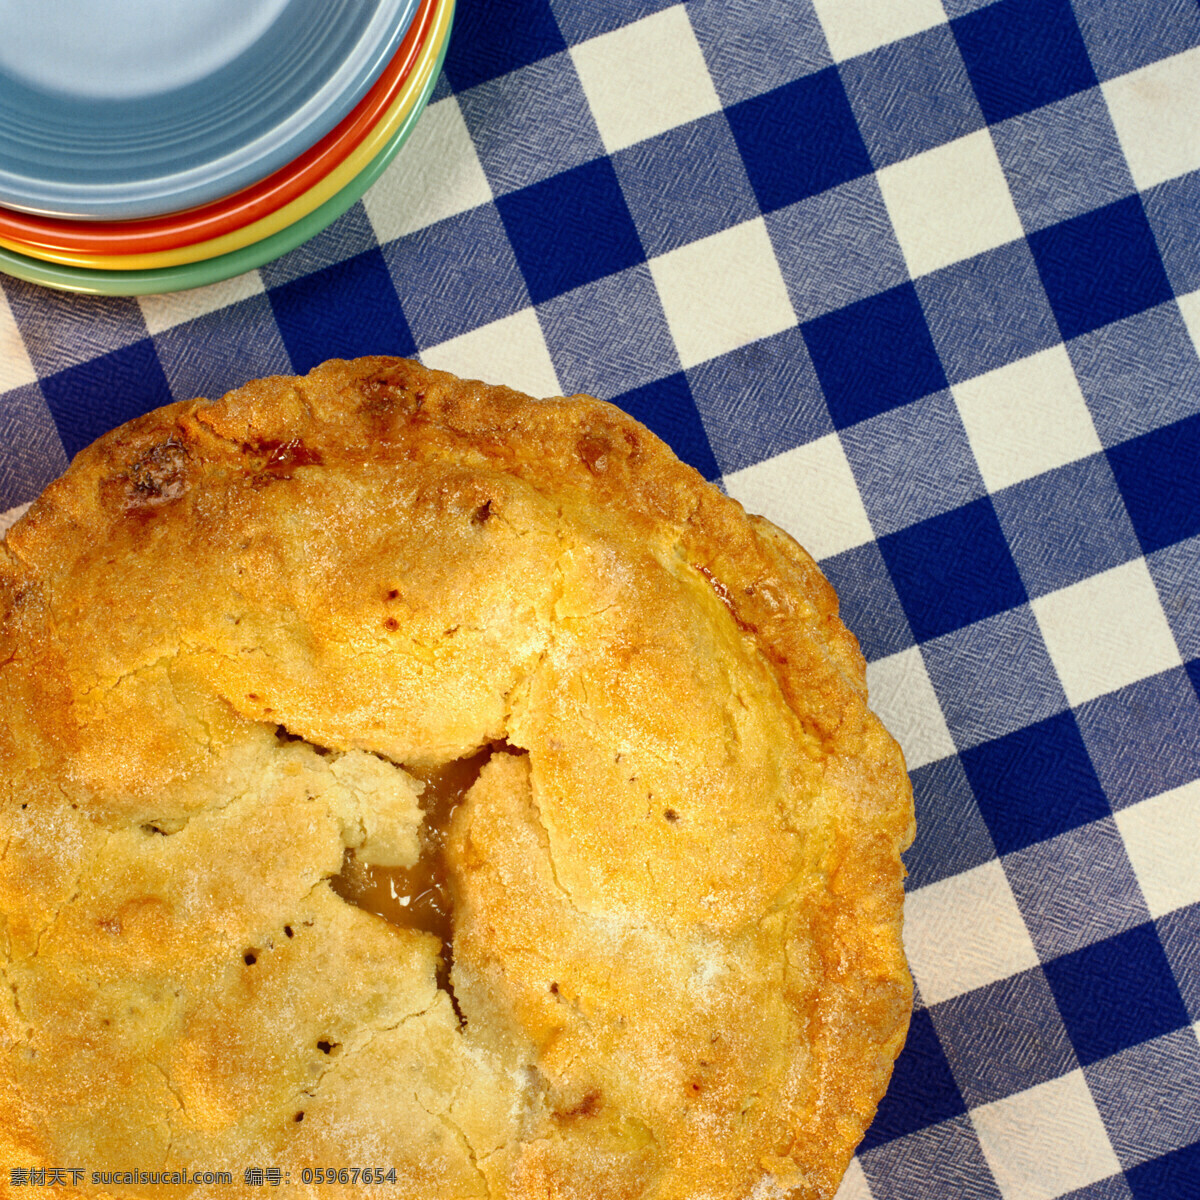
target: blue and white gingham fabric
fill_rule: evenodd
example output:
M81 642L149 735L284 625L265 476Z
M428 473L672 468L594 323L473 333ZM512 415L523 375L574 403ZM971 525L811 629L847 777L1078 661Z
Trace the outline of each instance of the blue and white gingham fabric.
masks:
M174 398L219 394L257 375L302 372L328 357L392 352L543 395L587 391L622 405L728 492L789 530L819 558L866 653L874 704L905 747L916 791L919 835L911 854L906 940L920 999L888 1094L840 1192L841 1200L1119 1200L1196 1200L1200 1195L1200 82L1200 5L1188 0L463 0L442 83L413 140L366 198L317 240L256 273L197 292L138 300L66 297L6 279L0 304L0 511L30 501L78 449L115 424Z

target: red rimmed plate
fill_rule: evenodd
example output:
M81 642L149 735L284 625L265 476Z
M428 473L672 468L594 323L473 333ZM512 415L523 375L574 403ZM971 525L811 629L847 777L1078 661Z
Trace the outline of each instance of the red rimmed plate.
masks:
M270 215L306 192L337 167L360 145L403 88L436 17L437 0L423 0L395 55L370 91L337 127L291 163L260 182L223 199L184 212L133 221L77 221L35 216L0 208L0 236L45 251L109 255L134 254L168 250L215 238Z

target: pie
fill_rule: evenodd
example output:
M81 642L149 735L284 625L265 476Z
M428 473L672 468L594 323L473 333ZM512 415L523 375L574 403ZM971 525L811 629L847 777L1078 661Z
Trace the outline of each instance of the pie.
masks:
M247 1171L266 1167L297 1195L411 1198L738 1200L831 1197L883 1093L906 1032L912 989L901 946L902 852L913 837L912 795L899 749L867 707L864 662L818 567L787 535L720 493L617 407L583 396L540 401L396 359L370 358L249 384L219 400L175 403L122 426L82 452L0 545L0 1159L20 1169L81 1169L80 1196L158 1197L170 1172L229 1172L231 1187L179 1186L174 1195L261 1195Z

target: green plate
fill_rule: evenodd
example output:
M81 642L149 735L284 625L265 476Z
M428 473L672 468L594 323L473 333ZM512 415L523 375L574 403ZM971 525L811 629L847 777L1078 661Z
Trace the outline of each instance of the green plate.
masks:
M410 134L438 80L450 36L449 30L439 53L438 60L408 117L373 161L343 189L302 219L266 238L242 249L202 261L178 266L144 270L112 271L45 262L0 247L0 271L13 277L63 291L96 295L129 296L169 293L217 283L262 266L305 243L347 211L390 164Z

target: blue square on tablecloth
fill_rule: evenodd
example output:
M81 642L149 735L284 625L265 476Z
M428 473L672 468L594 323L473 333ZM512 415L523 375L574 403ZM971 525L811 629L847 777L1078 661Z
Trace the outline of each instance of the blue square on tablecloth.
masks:
M1069 339L1171 299L1172 293L1152 232L1139 198L1135 195L1030 234L1028 240L1064 339Z
M717 113L675 128L612 155L612 163L648 257L654 257L758 216L758 207L741 158L723 114Z
M417 348L425 349L529 307L530 301L523 277L494 206L486 204L435 223L384 245L381 249Z
M604 155L604 147L570 55L564 51L460 93L456 99L490 186L495 196L521 188Z
M1065 711L1000 738L967 749L961 753L963 765L998 850L1004 855L1110 815L1110 808L1071 711Z
M821 560L821 568L835 588L839 598L841 619L855 636L867 661L872 662L911 647L914 643L913 633L877 544L872 542Z
M1109 447L1200 412L1200 360L1176 302L1171 301L1068 342L1067 351L1102 444Z
M372 354L412 355L417 350L381 251L377 248L268 291L279 330L297 373L303 373L330 358L351 358Z
M1074 1190L1061 1196L1056 1200L1134 1200L1124 1175L1118 1174L1104 1179L1080 1189Z
M878 544L918 642L939 636L1025 602L1027 597L989 499L985 497L882 538Z
M1159 935L1190 1017L1194 1021L1200 1021L1200 904L1195 904L1171 912L1159 918L1156 923Z
M866 146L877 169L956 139L984 126L984 120L950 27L940 25L842 62L838 68Z
M950 381L955 384L1059 343L1062 339L1027 243L1021 239L923 276L915 282L933 340Z
M679 370L679 359L648 266L644 264L590 283L545 302L538 311L543 333L561 387L567 395L580 391L607 400Z
M955 404L949 392L942 391L843 429L840 440L852 470L875 535L881 536L954 508L987 493Z
M1200 1142L1152 1160L1129 1170L1126 1175L1134 1200L1194 1200L1200 1192Z
M1036 598L1141 556L1141 550L1109 463L1103 454L1096 454L993 493L992 501L1029 595Z
M810 0L756 0L752 3L729 4L729 0L688 0L688 14L722 104L729 105L772 90L784 84L833 64L821 24Z
M455 13L454 26L443 70L457 92L499 76L567 48L548 0L458 0Z
M1200 777L1200 702L1185 669L1173 668L1083 704L1076 711L1077 720L1096 772L1115 811Z
M1085 1069L1087 1083L1121 1164L1126 1168L1200 1140L1200 1043L1192 1029L1185 1028L1131 1048Z
M1027 231L1040 229L1131 195L1136 190L1101 91L1093 88L992 126L991 133L1015 206Z
M950 734L959 750L995 739L1065 710L1068 703L1030 606L1021 605L923 643L922 654Z
M894 1200L1002 1200L970 1119L963 1115L925 1128L862 1153L859 1159L872 1196Z
M1195 0L1073 0L1076 17L1092 63L1100 80L1107 80L1200 44L1200 9Z
M146 324L136 300L122 297L75 295L49 289L4 275L3 290L35 371L42 377L74 367L91 359L138 343L147 337Z
M995 858L995 848L959 759L952 755L910 772L919 835L903 858L908 871L906 887L911 891L978 866Z
M1042 965L1081 1064L1086 1066L1129 1047L1188 1025L1187 1014L1153 924L1145 924Z
M644 261L643 249L611 163L606 157L580 166L541 182L498 198L496 203L534 304Z
M116 426L172 401L173 397L152 341L147 338L40 379L42 392L56 425L66 454L70 457Z
M942 0L942 7L947 17L951 19L987 6L995 2L995 0Z
M1200 658L1200 537L1194 537L1174 544L1147 557L1147 564L1157 589L1162 606L1181 654L1185 660Z
M1108 449L1109 459L1143 549L1147 554L1200 532L1200 418L1198 414Z
M680 372L612 398L612 402L644 424L670 445L679 458L696 469L707 479L716 479L720 473L685 376Z
M618 274L599 279L542 303L537 313L560 386L568 394L582 391L606 400L679 369L679 360L649 268L641 263Z
M929 1012L962 1094L970 1107L993 1102L1074 1070L1079 1065L1042 970L1034 968L931 1007Z
M836 67L831 67L727 108L725 112L762 211L769 212L872 171L872 165Z
M840 429L945 388L947 381L913 286L908 282L805 323L801 328L835 426Z
M66 470L69 463L54 419L37 384L28 384L0 393L0 513L33 499L51 482Z
M280 335L269 300L265 295L254 295L220 310L168 328L154 335L157 355L175 399L182 400L198 396L217 397L250 381L268 376L292 373L291 361Z
M989 123L998 122L1095 85L1097 80L1068 0L1002 0L950 22L982 108Z
M1113 818L1104 818L1005 856L1004 870L1039 957L1042 961L1072 952L1151 919L1120 834Z
M624 26L676 4L680 0L605 0L604 4L580 3L576 0L549 0L563 36L573 45Z
M1149 189L1142 194L1143 205L1155 237L1169 280L1176 295L1184 295L1200 288L1200 255L1196 250L1196 215L1200 210L1200 171L1194 171Z
M1198 697L1200 697L1200 658L1185 662L1185 670L1190 679Z
M714 453L726 474L758 463L831 432L832 423L800 330L794 327L688 369L689 386L704 421Z
M908 272L874 174L849 182L766 215L765 222L798 320L803 322L906 282Z
M896 1062L889 1087L861 1144L860 1151L867 1151L886 1142L964 1113L966 1109L927 1010L914 1012L905 1045Z

